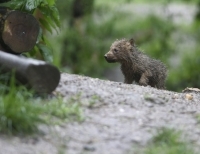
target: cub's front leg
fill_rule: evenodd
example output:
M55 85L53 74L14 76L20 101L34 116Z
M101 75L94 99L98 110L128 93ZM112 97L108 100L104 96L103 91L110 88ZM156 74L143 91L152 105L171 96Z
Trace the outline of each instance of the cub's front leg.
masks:
M125 77L124 82L124 83L128 84L132 84L134 79L129 77Z
M146 72L142 73L141 77L139 81L139 85L146 86L149 84L149 79L152 75L152 73L148 71L144 71Z

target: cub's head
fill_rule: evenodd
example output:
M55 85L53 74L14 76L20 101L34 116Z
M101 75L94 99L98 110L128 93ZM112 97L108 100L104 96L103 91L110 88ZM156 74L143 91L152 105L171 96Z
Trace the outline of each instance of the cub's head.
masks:
M111 63L118 62L123 62L127 61L130 57L131 52L133 52L133 47L135 46L134 41L133 39L128 40L124 39L120 39L122 40L117 40L111 45L110 50L109 52L104 55L104 56L107 61L107 62Z

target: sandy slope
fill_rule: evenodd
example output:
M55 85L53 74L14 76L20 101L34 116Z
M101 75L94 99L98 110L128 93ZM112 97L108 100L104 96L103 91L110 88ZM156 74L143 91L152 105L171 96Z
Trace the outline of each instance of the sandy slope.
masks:
M188 140L199 146L200 142L199 133L200 135L200 128L196 117L200 112L200 94L193 94L193 100L187 100L184 93L176 93L163 90L159 90L149 87L144 87L136 85L130 85L75 75L63 73L59 87L56 89L56 93L59 93L67 99L78 94L80 94L80 101L84 110L85 121L81 123L76 122L66 123L64 122L60 125L51 127L41 126L42 136L41 134L30 137L11 137L0 135L0 154L11 154L15 153L20 154L38 154L42 153L47 154L55 154L59 153L74 154L83 154L87 153L102 154L125 154L135 149L135 147L143 147L152 136L156 133L159 128L163 127L174 128L183 131L183 138Z

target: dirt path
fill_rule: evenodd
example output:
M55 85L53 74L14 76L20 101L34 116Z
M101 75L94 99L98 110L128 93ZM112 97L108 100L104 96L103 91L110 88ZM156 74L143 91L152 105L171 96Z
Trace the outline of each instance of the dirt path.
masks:
M81 123L75 122L67 123L63 122L62 124L51 127L41 126L42 133L43 134L25 138L16 137L0 136L0 154L11 154L15 153L24 154L42 154L40 153L51 154L63 153L70 154L85 154L89 153L94 154L126 154L136 147L143 147L152 136L157 133L157 128L163 127L172 128L183 131L184 138L200 146L200 140L199 136L200 132L200 128L196 116L200 114L200 102L199 104L200 94L193 94L193 100L186 100L185 96L186 94L154 89L150 87L144 87L136 85L130 85L86 77L76 75L62 74L62 78L59 86L56 91L67 99L80 93L80 102L83 104L85 121Z

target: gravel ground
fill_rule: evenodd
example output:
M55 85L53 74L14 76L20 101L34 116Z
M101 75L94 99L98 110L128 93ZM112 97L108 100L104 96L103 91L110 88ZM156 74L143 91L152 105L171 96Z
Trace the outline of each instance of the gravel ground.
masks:
M200 107L199 103L200 95L197 93L188 94L184 93L178 93L165 90L160 90L149 87L144 87L137 85L129 85L117 82L108 81L81 76L63 73L61 79L60 84L54 93L60 93L64 98L68 99L79 94L84 111L85 122L72 122L68 123L64 122L60 125L48 127L49 126L41 126L41 134L22 138L23 137L10 137L2 135L0 137L0 154L11 154L15 153L24 154L55 154L59 153L74 154L83 154L87 153L96 154L125 154L131 152L136 147L144 147L160 127L174 128L183 131L183 138L193 143L197 149L200 145L200 140L199 136L200 132L200 128L196 116L200 114Z

